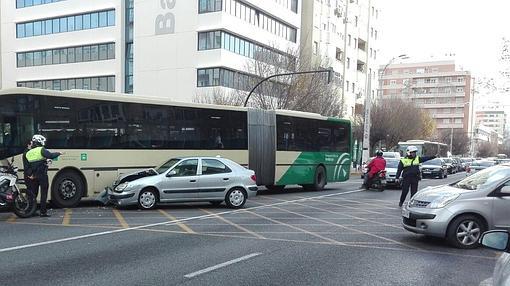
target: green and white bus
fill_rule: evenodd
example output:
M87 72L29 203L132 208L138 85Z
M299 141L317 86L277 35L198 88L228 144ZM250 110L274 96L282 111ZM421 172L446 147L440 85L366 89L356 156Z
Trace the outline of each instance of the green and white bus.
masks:
M301 185L307 189L322 190L326 183L344 181L349 178L352 148L351 123L347 120L324 117L316 114L290 111L269 111L239 107L171 102L167 100L115 93L76 90L68 91L57 91L20 88L0 90L0 161L14 156L17 166L22 167L21 154L33 134L46 135L48 149L66 152L60 158L52 163L49 169L51 201L58 207L73 207L84 197L93 197L112 184L120 174L157 166L172 157L191 156L219 156L229 158L256 171L258 185L265 185L271 189L282 189L286 185Z
M398 143L398 149L402 156L406 156L406 150L408 146L416 146L418 150L417 155L420 156L434 156L438 155L442 157L446 157L448 150L448 145L443 143L429 141L423 140L410 140Z

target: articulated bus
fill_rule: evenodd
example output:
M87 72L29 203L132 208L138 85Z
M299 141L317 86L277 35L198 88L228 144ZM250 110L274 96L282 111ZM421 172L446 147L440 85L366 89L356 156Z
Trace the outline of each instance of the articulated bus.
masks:
M407 141L398 143L398 150L400 151L401 155L405 156L407 147L410 146L416 146L418 150L417 155L420 156L434 156L438 155L441 157L446 157L448 150L448 145L443 143L427 141L425 140L409 140Z
M120 174L157 166L172 157L193 156L219 156L231 159L255 171L258 185L264 185L271 189L283 189L285 185L299 185L312 190L321 190L326 183L344 181L349 178L352 149L351 123L347 120L324 117L317 114L281 110L271 111L239 107L170 102L166 100L114 93L76 90L68 91L57 91L20 88L0 90L0 161L14 156L16 165L21 168L21 155L33 134L41 134L47 137L47 149L66 153L51 164L49 168L51 201L58 207L73 207L84 197L93 197L112 184Z

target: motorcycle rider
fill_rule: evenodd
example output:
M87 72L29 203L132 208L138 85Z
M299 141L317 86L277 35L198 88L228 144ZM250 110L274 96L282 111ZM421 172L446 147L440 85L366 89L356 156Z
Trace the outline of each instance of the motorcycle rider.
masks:
M386 161L383 157L383 153L381 150L377 150L376 153L376 157L372 160L370 162L366 167L368 171L365 176L365 180L364 185L365 189L369 190L372 181L375 177L379 171L385 170L386 166Z
M37 134L32 137L32 147L24 156L28 162L28 168L31 173L27 187L30 193L36 198L40 187L41 188L40 211L40 217L50 217L47 213L46 204L49 182L47 173L48 171L48 160L54 159L63 154L60 152L51 152L44 148L47 139L43 136Z
M402 175L402 191L399 204L399 207L402 207L410 188L411 190L411 198L415 195L418 189L418 184L420 177L420 172L419 165L424 162L437 158L436 156L421 157L416 155L418 150L416 146L408 146L406 152L407 150L407 156L401 159L398 166L396 177L397 182L401 181L400 180L400 176Z

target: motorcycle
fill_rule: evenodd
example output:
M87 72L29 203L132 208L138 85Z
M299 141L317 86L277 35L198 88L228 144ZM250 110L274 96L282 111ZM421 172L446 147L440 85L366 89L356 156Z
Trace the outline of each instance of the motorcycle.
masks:
M385 190L386 184L386 170L381 170L375 174L374 178L371 179L369 187L368 185L364 187L368 190L373 189L381 191L381 192ZM368 168L365 172L364 176L368 178L368 174L369 170Z
M33 216L36 210L37 205L36 203L36 199L29 195L26 189L20 190L16 184L18 181L18 168L13 165L14 157L11 161L7 161L7 166L0 166L0 206L12 208L13 212L20 218L27 218Z

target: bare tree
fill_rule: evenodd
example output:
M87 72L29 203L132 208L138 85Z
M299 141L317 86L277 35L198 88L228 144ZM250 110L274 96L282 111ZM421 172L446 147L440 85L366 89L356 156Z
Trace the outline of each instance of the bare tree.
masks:
M371 111L370 146L372 151L377 146L384 143L388 149L396 146L399 141L414 139L430 139L434 125L433 121L428 113L417 108L412 102L403 100L398 97L390 97L381 99L374 104Z
M497 155L497 146L488 142L483 142L478 145L477 152L477 157L481 157L483 158L488 157L492 157Z
M343 117L345 111L341 80L337 77L328 85L328 75L325 73L285 76L277 77L261 84L252 95L249 102L249 106L265 109L284 109L318 113L325 116ZM243 82L239 84L239 89L228 92L218 90L212 95L202 94L195 96L194 102L235 105L241 105L248 93L247 92L261 80L272 75L299 71L316 70L325 70L330 64L321 57L317 57L312 61L299 56L301 51L289 50L285 53L279 53L273 48L266 49L255 49L253 59L248 59L244 69L250 76L243 77Z
M465 155L469 153L470 145L470 140L466 133L462 130L454 129L453 134L451 130L445 130L440 133L439 137L441 142L450 145L450 141L452 144L452 153L456 155Z

